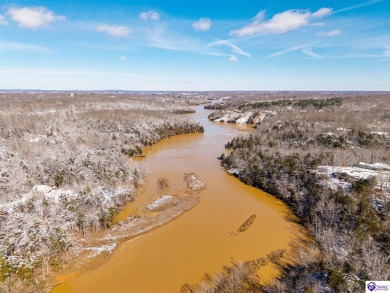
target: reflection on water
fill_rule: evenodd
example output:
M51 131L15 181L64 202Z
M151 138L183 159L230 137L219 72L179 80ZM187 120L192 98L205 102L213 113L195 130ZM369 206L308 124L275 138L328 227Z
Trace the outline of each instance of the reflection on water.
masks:
M288 208L281 202L261 191L246 185L226 173L220 166L217 157L224 151L224 144L240 133L248 134L250 127L215 123L207 120L208 111L199 106L196 114L192 114L188 117L199 121L205 128L204 134L182 135L166 139L144 150L146 157L142 160L150 172L145 181L145 189L135 202L129 204L119 218L133 214L145 215L145 205L159 196L156 181L160 178L166 178L169 182L169 193L180 197L185 195L186 185L183 179L184 173L195 172L200 179L206 183L207 188L199 193L200 204L165 226L123 244L116 250L108 261L96 269L82 275L73 282L64 283L56 287L52 292L178 292L184 283L194 283L200 280L204 273L214 274L233 260L244 261L262 257L275 250L288 248L290 243L298 240L303 234L299 227L284 217L290 213ZM248 230L235 236L231 234L252 214L256 214L256 219ZM276 270L269 266L260 271L262 280L267 281L277 274Z

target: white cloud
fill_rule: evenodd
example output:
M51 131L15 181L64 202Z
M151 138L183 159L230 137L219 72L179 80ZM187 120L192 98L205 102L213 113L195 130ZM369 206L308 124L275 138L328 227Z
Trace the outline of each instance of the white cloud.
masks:
M238 62L238 58L235 56L230 56L229 61L234 62Z
M334 30L327 32L319 33L319 35L328 36L328 37L333 36L339 35L342 34L342 31L338 29L335 30Z
M141 12L139 16L142 20L152 20L156 21L160 19L160 16L158 12L153 10L148 10L150 11Z
M44 7L21 7L23 8L16 7L12 7L7 10L13 20L17 22L19 26L25 28L34 29L58 20L63 20L66 18L63 16L55 15L53 12Z
M260 11L256 16L251 24L240 29L231 31L230 34L241 37L247 36L251 36L259 34L280 34L306 26L310 24L311 20L324 17L331 13L332 9L328 8L322 8L313 13L305 10L288 10L274 15L271 19L267 21L263 21L265 13L264 11Z
M195 30L202 31L206 31L210 29L212 25L212 21L208 18L200 18L200 19L192 24L192 25Z
M231 52L232 52L239 55L245 56L249 58L253 57L248 53L243 50L234 44L226 40L218 40L207 45L206 47L221 46L227 46L231 48Z
M4 16L0 15L0 25L4 26L8 25L8 23Z
M117 58L119 59L117 60L121 61L125 61L126 60L126 56L121 56Z
M104 32L117 37L124 37L130 35L131 31L130 28L129 28L125 26L115 26L103 25L99 25L96 29L96 31L100 32Z
M311 17L316 18L320 18L324 17L328 15L332 12L332 9L328 8L322 8L320 9L315 12L311 14Z

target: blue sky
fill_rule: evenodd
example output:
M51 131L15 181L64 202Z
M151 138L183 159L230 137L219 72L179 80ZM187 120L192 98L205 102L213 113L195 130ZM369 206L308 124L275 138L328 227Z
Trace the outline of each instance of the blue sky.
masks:
M306 0L296 1L237 0L124 1L85 1L65 0L59 1L2 1L0 8L0 89L102 90L107 89L138 90L372 90L390 90L390 0L353 1L347 0L339 1Z

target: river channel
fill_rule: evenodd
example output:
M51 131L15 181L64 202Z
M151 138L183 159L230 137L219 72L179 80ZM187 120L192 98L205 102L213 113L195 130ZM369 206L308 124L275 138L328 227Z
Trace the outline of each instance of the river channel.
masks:
M130 203L118 217L124 217L136 214L142 216L145 212L145 206L160 196L157 186L157 179L164 178L169 182L169 188L164 192L178 197L186 196L186 183L183 179L185 173L193 172L208 186L198 194L200 200L198 205L167 224L161 227L122 244L114 251L109 259L96 269L82 274L73 281L60 284L53 292L169 292L178 292L184 283L193 284L201 280L205 273L214 274L233 261L245 261L262 257L273 251L283 249L289 251L291 244L299 242L305 234L300 226L288 219L292 214L285 204L264 192L246 185L227 173L221 166L217 158L224 150L224 144L237 135L248 135L252 129L245 125L224 124L210 121L206 118L211 112L197 105L195 114L188 114L189 119L197 120L205 129L204 134L195 134L181 135L165 139L144 150L145 157L142 162L148 171L144 184L144 189L134 202ZM268 265L259 271L261 282L268 282L277 276L278 270L272 265ZM257 216L248 230L236 235L232 234L253 214Z

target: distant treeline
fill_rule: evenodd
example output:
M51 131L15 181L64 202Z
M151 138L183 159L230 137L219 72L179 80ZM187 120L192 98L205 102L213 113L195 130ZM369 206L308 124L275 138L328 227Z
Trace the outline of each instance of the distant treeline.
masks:
M235 108L246 111L255 109L259 109L273 107L283 107L288 106L305 108L311 106L317 109L320 109L331 106L335 106L340 107L342 104L342 97L333 97L325 99L324 98L318 99L301 99L297 100L291 99L283 99L268 101L264 101L239 103L234 101L226 101L209 104L204 106L204 109L215 110L222 110L230 108Z
M281 107L286 106L294 106L304 108L311 106L320 109L331 106L342 106L342 97L332 97L334 98L322 99L311 99L289 100L279 100L259 102L252 103L240 105L237 109L243 109L247 110L250 109L267 108L273 106L277 106Z

